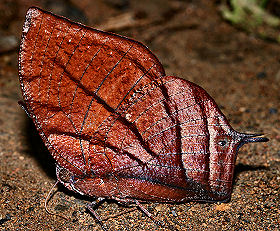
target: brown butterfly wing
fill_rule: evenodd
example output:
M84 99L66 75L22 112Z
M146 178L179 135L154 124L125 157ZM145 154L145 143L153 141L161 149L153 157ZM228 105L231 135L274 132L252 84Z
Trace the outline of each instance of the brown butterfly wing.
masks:
M162 66L154 55L143 45L135 41L116 35L95 30L43 11L37 8L32 8L28 11L24 27L20 53L20 80L26 109L34 122L48 148L60 167L67 170L73 177L71 183L73 188L82 193L94 196L129 197L145 200L178 201L185 199L210 199L211 195L207 196L207 182L209 171L203 161L209 159L209 135L207 131L205 112L200 103L208 100L209 96L200 87L175 77L166 77ZM182 159L186 159L190 164L183 163ZM190 157L195 153L201 153L195 157Z
M20 78L24 100L27 104L27 109L34 120L45 141L53 151L55 157L59 152L59 162L62 162L70 168L75 168L81 172L85 172L86 153L66 153L62 150L57 150L51 140L64 137L71 137L75 139L88 139L93 137L105 119L113 113L117 113L124 102L132 93L133 85L145 85L149 82L164 75L164 70L156 58L142 44L118 36L91 29L42 11L36 8L32 8L28 11L23 32L20 55Z

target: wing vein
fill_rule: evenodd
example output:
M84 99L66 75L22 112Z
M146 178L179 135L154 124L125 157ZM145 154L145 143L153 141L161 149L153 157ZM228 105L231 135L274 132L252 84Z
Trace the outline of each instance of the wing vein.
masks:
M133 46L132 44L129 48L124 54L117 62L107 74L103 79L100 84L97 88L95 92L97 95L98 93L98 92L103 84L104 84L105 81L110 75L117 66L118 66L125 56L126 56Z
M153 62L153 64L149 69L144 72L146 73L142 73L144 74L138 79L137 80L133 85L128 91L123 98L119 103L116 108L115 110L117 110L120 106L122 103L126 98L129 94L136 86L149 71L153 68L155 64Z

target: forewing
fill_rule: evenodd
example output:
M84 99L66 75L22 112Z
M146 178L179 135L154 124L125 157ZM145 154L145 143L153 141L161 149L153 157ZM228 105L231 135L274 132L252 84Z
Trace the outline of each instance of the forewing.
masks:
M112 167L110 154L105 154L104 150L107 133L107 126L111 126L109 121L113 121L125 111L129 100L140 86L147 86L158 83L159 79L164 75L164 69L155 56L143 45L135 41L116 35L95 30L43 11L37 8L29 8L23 30L22 40L20 49L19 72L23 96L26 105L26 109L33 120L43 139L54 157L60 165L68 169L77 175L82 175L90 171L90 161L100 163L99 169ZM98 153L95 157L92 153Z

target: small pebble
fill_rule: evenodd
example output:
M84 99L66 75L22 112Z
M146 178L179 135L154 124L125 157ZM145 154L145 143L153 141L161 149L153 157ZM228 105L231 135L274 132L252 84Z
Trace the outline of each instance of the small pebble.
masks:
M176 217L177 215L176 211L173 210L171 211L172 215Z
M0 219L0 225L1 225L10 220L11 220L11 217L8 213L5 217L5 218Z
M241 112L245 112L246 110L246 108L244 107L240 107L239 110Z
M230 205L228 204L222 203L217 205L216 205L215 209L219 211L224 211L229 209L230 207Z
M157 205L155 208L155 210L159 212L160 211L162 211L162 205Z
M270 114L277 114L278 110L275 108L270 108L269 111Z
M267 76L266 72L261 72L257 73L256 77L259 79L263 79L267 77Z

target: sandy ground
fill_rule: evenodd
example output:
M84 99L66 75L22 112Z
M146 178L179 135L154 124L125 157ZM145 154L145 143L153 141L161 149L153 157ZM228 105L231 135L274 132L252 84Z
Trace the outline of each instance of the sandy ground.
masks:
M280 138L279 108L280 100L280 44L267 42L239 30L223 20L219 14L217 2L204 0L192 1L145 0L141 1L82 0L62 1L0 1L1 41L8 36L17 41L16 45L10 42L0 46L0 185L0 230L102 230L91 215L86 211L85 206L90 200L74 194L60 186L49 203L49 210L69 218L68 220L46 213L44 206L45 197L55 181L55 163L42 143L32 123L17 103L21 98L18 76L17 59L18 45L25 12L33 4L66 16L94 27L113 31L120 34L131 37L144 43L156 54L164 66L168 75L176 75L201 85L215 100L236 130L244 132L260 132L266 134L270 142L244 146L240 151L237 161L232 199L229 203L218 203L214 204L193 202L180 204L153 203L144 205L157 219L165 223L166 228L161 228L137 209L125 207L109 201L100 206L97 210L108 230L279 230L280 156L279 142Z

